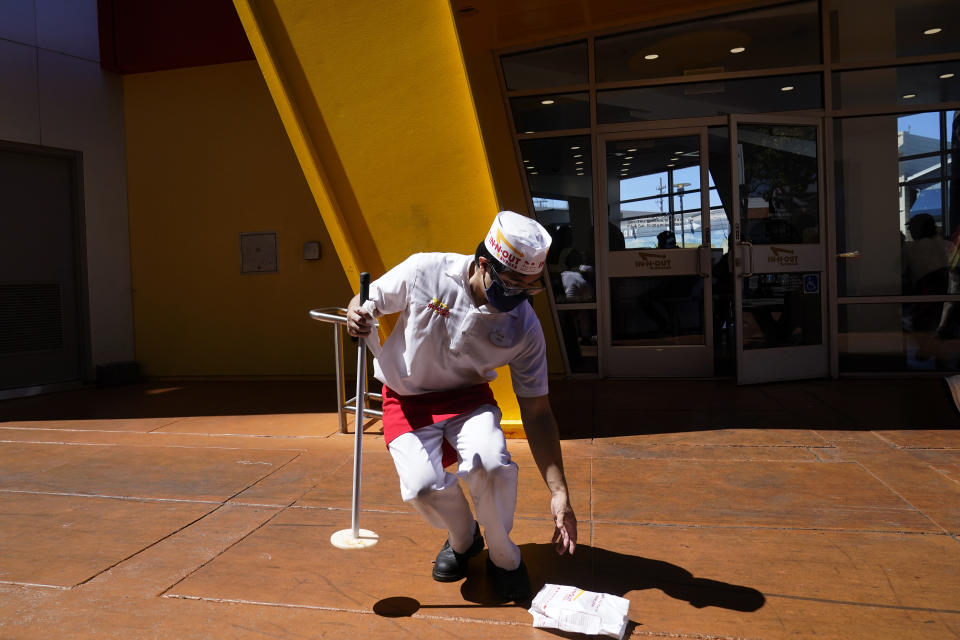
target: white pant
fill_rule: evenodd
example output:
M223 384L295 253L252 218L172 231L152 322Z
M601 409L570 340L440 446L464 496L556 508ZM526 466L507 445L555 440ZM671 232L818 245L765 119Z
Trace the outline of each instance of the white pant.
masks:
M518 568L521 558L520 549L509 539L516 502L518 466L511 460L500 425L501 411L493 405L483 405L472 412L406 433L394 439L388 446L399 476L403 501L411 503L431 525L449 531L450 546L457 552L465 552L472 544L474 517L457 480L458 476L466 481L476 509L476 519L482 527L491 560L499 567L510 570ZM460 456L457 475L446 472L442 465L441 445L444 438L454 446Z

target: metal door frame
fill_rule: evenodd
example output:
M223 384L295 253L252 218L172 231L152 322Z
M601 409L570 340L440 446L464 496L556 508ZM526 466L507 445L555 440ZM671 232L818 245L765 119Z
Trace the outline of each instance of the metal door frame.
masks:
M608 214L606 146L608 141L655 139L697 135L700 142L701 243L706 234L706 248L710 248L709 148L708 127L724 123L715 118L666 122L653 122L594 133L592 139L594 178L595 228L600 231L594 234L596 262L597 321L599 356L599 376L604 377L713 377L714 369L712 277L709 273L705 276L703 308L704 318L704 345L675 345L623 347L612 347L609 328L612 320L609 278L609 239ZM709 367L703 362L703 371L697 374L683 373L672 375L663 373L662 365L652 364L657 373L637 371L633 376L615 375L610 374L614 348L644 351L658 361L669 362L668 353L676 354L678 350L703 350L703 360L709 360Z
M734 263L733 278L736 346L735 355L738 384L745 384L822 377L830 377L833 342L833 327L829 324L831 299L828 284L832 276L832 268L826 251L829 245L828 216L825 188L828 183L826 171L825 123L822 117L799 117L768 115L747 115L731 114L728 119L731 164L733 241L730 245ZM814 126L817 132L819 250L821 259L820 278L820 294L821 344L791 347L781 347L744 351L743 346L743 275L752 269L753 254L741 237L740 181L741 177L738 137L739 126L745 124L800 126ZM758 371L769 371L777 366L785 375L760 375Z

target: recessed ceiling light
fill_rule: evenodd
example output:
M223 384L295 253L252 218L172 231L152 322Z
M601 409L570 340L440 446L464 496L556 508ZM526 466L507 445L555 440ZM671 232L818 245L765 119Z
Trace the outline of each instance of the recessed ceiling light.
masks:
M627 160L632 160L633 158L633 156L625 156L624 159Z
M935 27L935 28L926 29L923 33L925 34L923 35L934 35L939 33L943 30L939 27Z
M731 49L730 48L730 53L732 53L736 54L741 53L745 51L745 47L740 46L742 47L735 47Z
M630 152L636 152L637 150L637 148L631 148L626 151Z
M571 146L570 149L573 150L578 150L582 147L578 146Z
M530 130L526 131L523 132L526 134L531 134L535 133L534 131Z
M583 154L576 154L572 157L577 158L583 157Z
M659 56L658 54L648 54L644 56L645 61L646 60L654 60L660 57Z
M795 89L795 87L790 85L786 85L788 86L781 87L781 89L780 90L784 92L791 91Z
M622 164L623 167L628 167L632 164L628 162Z
M944 73L939 76L940 79L947 79L952 78L954 77L954 73Z
M665 166L670 167L674 167L675 165L671 163L672 164L668 164Z
M524 163L528 163L532 161L528 159L523 159L523 160Z
M576 161L576 163L574 164L580 165L584 164L584 161Z
M912 93L907 93L902 96L903 99L912 99L916 97L916 94Z
M582 176L585 174L583 172L579 172L575 175Z
M550 99L545 99L541 101L541 104L545 105L549 105L554 104L554 100Z
M535 172L531 172L531 175L538 175L538 172L534 171Z

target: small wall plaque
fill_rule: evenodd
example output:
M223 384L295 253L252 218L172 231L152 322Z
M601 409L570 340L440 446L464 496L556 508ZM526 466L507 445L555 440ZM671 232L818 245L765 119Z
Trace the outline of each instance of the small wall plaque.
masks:
M277 271L277 232L246 232L240 234L240 246L242 273L268 273Z

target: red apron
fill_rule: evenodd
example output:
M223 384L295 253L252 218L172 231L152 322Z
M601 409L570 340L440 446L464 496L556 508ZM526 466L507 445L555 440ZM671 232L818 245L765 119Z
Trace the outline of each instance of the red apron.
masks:
M384 384L382 392L383 404L383 433L387 445L398 436L422 427L435 424L444 420L470 412L485 404L498 406L488 383L483 383L469 387L408 396L397 395ZM442 463L444 468L457 461L457 452L445 438L442 442Z

